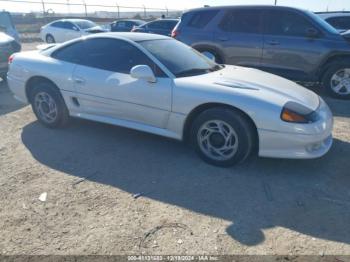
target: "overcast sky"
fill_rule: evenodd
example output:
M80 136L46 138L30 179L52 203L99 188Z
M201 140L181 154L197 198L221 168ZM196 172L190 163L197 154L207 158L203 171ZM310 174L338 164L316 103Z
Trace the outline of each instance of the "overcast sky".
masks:
M200 7L204 5L223 5L256 4L274 4L274 0L85 0L86 4L95 4L114 5L117 3L121 6L145 6L147 7L177 9L182 10L196 7ZM278 5L282 5L298 7L311 10L312 11L318 11L333 10L346 10L350 11L350 0L278 0ZM41 11L43 7L39 4L33 4L15 3L3 2L0 0L0 9L4 9L10 11L24 12L33 11ZM50 8L57 12L83 12L83 6L77 7L71 6L69 7L61 5L51 5L47 4L46 9ZM44 0L45 2L82 3L84 0ZM93 8L91 7L87 10L90 12L99 10L110 11L114 11L114 8ZM34 1L42 1L40 0L31 0Z

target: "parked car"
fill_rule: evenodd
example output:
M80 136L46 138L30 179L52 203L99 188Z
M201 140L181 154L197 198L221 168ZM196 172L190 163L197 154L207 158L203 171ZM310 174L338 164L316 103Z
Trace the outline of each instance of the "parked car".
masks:
M4 11L0 11L0 32L2 32L10 36L15 39L19 44L20 42L20 41L18 33L12 20L11 14L8 12Z
M100 26L95 23L91 21L82 19L60 19L62 20L57 20L50 23L42 27L40 34L42 40L48 43L60 43L80 37L85 35L103 32L107 31Z
M317 14L323 19L335 28L340 32L344 32L348 30L350 30L350 12L319 12L315 14Z
M229 6L225 7L215 7L195 9L183 14L181 21L173 31L172 36L214 59L219 63L232 64L258 68L296 81L309 82L322 82L328 93L334 97L348 99L350 98L350 39L340 34L330 25L314 13L289 7L269 6Z
M243 161L257 150L260 156L284 158L315 158L324 155L332 146L332 115L326 103L317 95L293 82L259 70L229 65L220 65L202 55L183 43L164 36L138 33L106 33L93 35L49 48L41 51L18 53L12 58L8 75L9 87L19 100L30 103L39 121L44 125L52 128L64 125L71 116L122 126L180 140L190 141L203 159L209 163L220 166L228 166Z
M114 32L129 32L135 27L141 26L142 25L146 23L146 22L142 20L131 19L129 20L119 20L112 23L111 24L111 31Z
M6 78L6 74L8 70L8 62L9 58L13 53L18 52L21 50L21 45L12 37L4 33L0 32L0 76L4 81Z
M137 27L132 28L132 32L137 32L150 33L163 35L168 36L170 36L172 31L178 22L180 20L176 19L157 19L159 20L152 21Z

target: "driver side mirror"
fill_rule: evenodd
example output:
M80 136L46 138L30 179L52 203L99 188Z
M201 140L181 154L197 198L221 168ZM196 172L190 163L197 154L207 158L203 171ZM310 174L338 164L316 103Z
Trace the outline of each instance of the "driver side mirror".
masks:
M151 83L155 83L156 82L156 78L151 68L147 65L137 65L132 68L130 72L131 77L132 77L136 79L142 79L147 81Z
M75 31L79 31L78 32L80 31L78 27L74 26L71 28Z
M319 31L317 29L313 28L308 28L306 31L306 36L309 38L317 38L319 35Z

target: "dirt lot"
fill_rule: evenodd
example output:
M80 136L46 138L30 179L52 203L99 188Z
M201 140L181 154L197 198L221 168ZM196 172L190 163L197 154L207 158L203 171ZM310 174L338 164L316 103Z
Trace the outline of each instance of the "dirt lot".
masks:
M46 129L37 122L30 108L14 101L3 81L0 88L0 254L139 254L143 252L147 254L350 254L350 102L326 99L335 116L334 145L329 154L320 159L304 161L254 158L249 162L230 169L221 169L205 164L184 144L167 139L118 127L78 120L74 120L68 128L57 130ZM48 194L45 202L39 201L39 197L44 191ZM143 195L136 199L132 195L138 193Z

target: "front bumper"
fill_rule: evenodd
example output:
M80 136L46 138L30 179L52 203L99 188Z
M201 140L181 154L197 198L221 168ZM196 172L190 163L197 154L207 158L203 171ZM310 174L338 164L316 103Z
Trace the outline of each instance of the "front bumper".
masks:
M258 131L259 137L259 156L265 157L299 159L307 159L318 158L326 154L331 148L333 140L332 136L333 122L333 117L331 111L322 99L320 106L317 111L320 116L320 120L315 123L302 125L303 124L295 124L295 129L300 131L297 133L290 133L259 129Z

